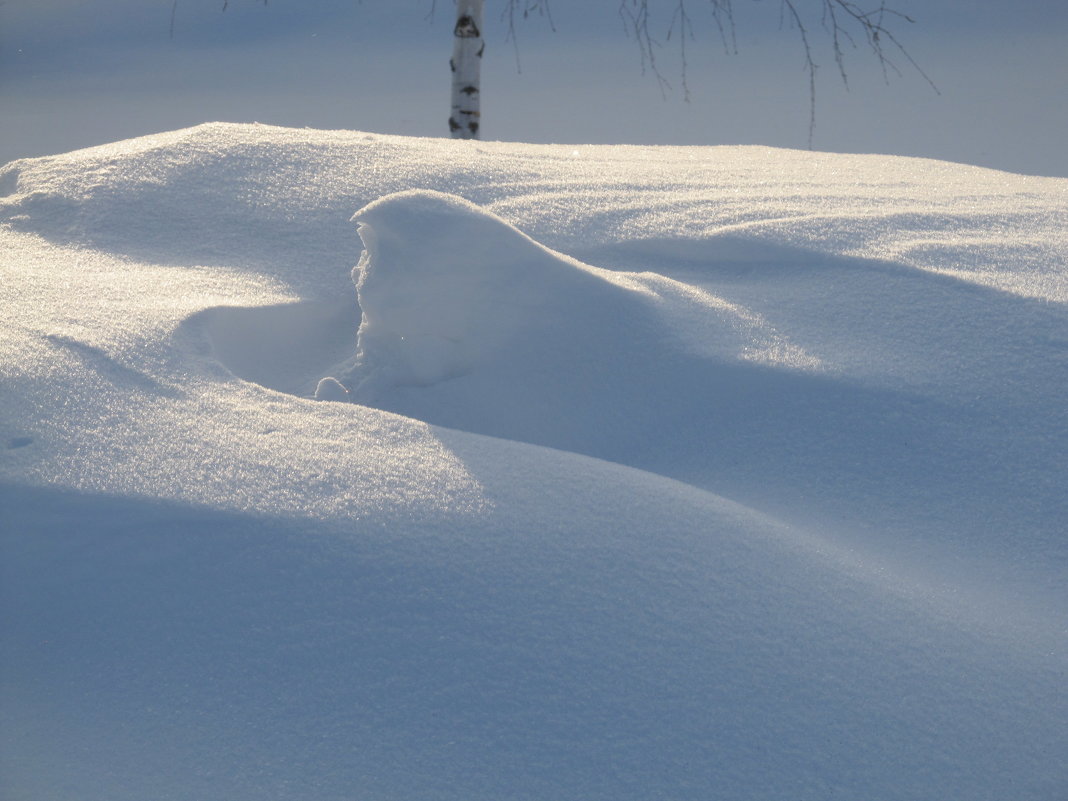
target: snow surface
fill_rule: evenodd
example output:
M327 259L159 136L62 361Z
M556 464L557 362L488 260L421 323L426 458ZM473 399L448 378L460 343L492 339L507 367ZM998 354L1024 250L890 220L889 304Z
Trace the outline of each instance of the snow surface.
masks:
M0 387L0 579L0 796L13 799L305 799L1056 799L1068 796L1068 418L1068 183L924 160L742 148L565 147L459 142L237 125L209 125L0 167Z

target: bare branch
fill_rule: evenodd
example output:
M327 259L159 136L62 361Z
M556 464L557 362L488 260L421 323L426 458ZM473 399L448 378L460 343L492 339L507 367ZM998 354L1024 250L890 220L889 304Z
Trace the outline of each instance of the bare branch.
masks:
M816 80L819 66L814 58L813 31L826 34L841 81L849 89L849 78L846 66L846 50L857 50L864 43L878 62L885 82L889 82L890 71L899 76L903 73L894 59L902 58L940 95L938 88L899 40L890 26L893 22L914 23L911 17L886 5L887 0L869 0L879 5L867 11L854 0L779 0L780 26L788 24L798 32L803 56L803 69L808 79L809 109L809 148L813 145L816 117ZM642 73L652 73L665 99L672 86L659 67L658 56L663 45L656 33L653 8L671 8L664 33L664 43L677 37L680 80L684 100L690 100L688 41L696 41L695 26L690 12L694 5L692 0L618 0L618 12L625 34L633 39L638 48ZM549 0L504 0L500 17L507 26L506 40L513 43L517 71L522 72L517 36L517 20L536 14L547 18L551 30L556 31ZM707 6L726 54L738 53L733 0L707 0ZM178 0L172 0L170 34L173 40ZM429 18L433 18L438 0L429 0ZM222 11L228 8L230 0L222 0ZM802 8L812 14L807 23Z
M711 8L713 19L716 24L725 52L729 53L738 53L732 0L715 0L711 4Z
M938 89L901 43L889 26L892 22L913 23L913 19L900 11L887 7L886 0L871 0L879 4L871 10L864 10L856 0L780 0L780 25L788 25L797 31L803 55L803 68L809 84L809 147L814 139L816 112L816 81L818 69L813 31L821 30L828 38L830 51L843 84L849 88L846 54L848 50L857 50L864 42L876 59L887 82L890 71L899 76L903 73L894 60L902 57L938 94ZM643 74L651 71L664 95L672 88L661 71L657 58L661 43L655 32L653 6L670 11L665 32L665 42L677 35L683 99L689 100L687 39L694 39L694 26L690 13L693 0L674 0L670 3L653 0L620 0L618 10L626 33L638 46ZM738 53L733 0L708 0L708 6L726 52L732 55Z
M667 34L666 39L670 40L675 31L677 25L679 44L679 54L681 65L681 84L685 103L689 102L690 96L687 78L688 66L686 51L686 44L687 38L693 38L693 29L691 20L686 10L685 0L678 0Z
M642 73L651 72L655 77L664 97L671 88L670 84L659 70L656 60L656 51L661 45L653 35L650 26L650 14L648 0L620 0L619 11L626 34L633 37L639 49Z
M222 11L225 12L229 5L229 0L223 0ZM268 6L268 0L262 0L264 6Z
M516 19L520 16L524 19L535 13L547 19L551 30L555 33L556 29L552 16L549 0L508 0L501 14L501 19L507 23L506 42L511 42L513 46L517 71L522 73L518 43L518 38L516 28Z
M806 27L792 0L783 0L783 11L790 16L799 33L803 47L805 68L809 81L809 97L810 105L808 145L811 150L813 144L815 127L816 91L816 75L818 68L812 57L812 51ZM824 0L826 4L832 0Z

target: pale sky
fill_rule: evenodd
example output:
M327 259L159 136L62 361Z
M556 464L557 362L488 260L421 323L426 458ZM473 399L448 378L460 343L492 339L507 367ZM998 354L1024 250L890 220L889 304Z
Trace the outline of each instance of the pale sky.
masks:
M221 0L179 0L170 39L172 0L1 0L0 5L0 162L23 156L43 155L218 120L428 136L446 135L452 2L439 0L430 20L431 0L269 0L231 0L224 14ZM536 142L670 144L757 144L796 148L808 147L808 89L797 31L782 26L776 0L738 0L737 54L726 54L702 0L691 0L696 38L687 43L690 102L683 101L676 35L660 49L660 69L674 87L663 94L651 74L643 75L636 45L626 38L615 0L552 2L555 33L544 18L527 19L519 26L518 58L496 9L500 0L488 0L483 90L484 138ZM1064 140L1068 125L1068 4L1031 0L901 0L893 5L917 20L894 29L941 92L937 94L902 58L888 85L864 44L846 53L850 88L844 88L816 16L812 32L818 71L815 150L923 156L1036 174L1068 176ZM667 34L666 10L659 31Z

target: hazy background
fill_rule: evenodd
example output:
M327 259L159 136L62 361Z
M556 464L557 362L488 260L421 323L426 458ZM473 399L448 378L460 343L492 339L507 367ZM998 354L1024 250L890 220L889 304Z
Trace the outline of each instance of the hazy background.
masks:
M0 0L0 163L218 120L434 136L446 135L453 2L422 0L273 0L232 0L224 14L221 0L179 0L171 36L172 0ZM683 100L676 38L663 43L659 67L674 87L664 95L652 75L643 73L637 46L625 36L616 0L556 0L551 5L555 32L543 16L524 20L518 27L518 58L499 13L502 0L488 0L483 96L483 138L535 142L682 144L758 144L805 149L809 140L808 86L798 32L780 24L778 0L737 0L738 55L726 54L702 0L691 0L697 39L688 43L690 103ZM1068 176L1068 3L1036 0L901 0L893 5L917 20L895 26L912 54L939 88L940 96L901 58L902 74L887 82L864 44L847 53L850 89L843 88L826 39L813 33L819 71L814 149L925 156L1036 174ZM666 9L658 30L665 34L669 21Z

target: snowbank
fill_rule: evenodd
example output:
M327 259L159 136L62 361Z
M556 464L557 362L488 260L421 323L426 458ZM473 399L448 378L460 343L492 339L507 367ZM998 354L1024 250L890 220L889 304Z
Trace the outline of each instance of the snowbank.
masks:
M1021 177L936 162L739 148L555 148L215 125L15 164L0 170L0 373L5 401L0 410L0 632L0 788L15 799L670 798L1052 799L1068 787L1062 744L1068 742L1065 494L1066 181Z

